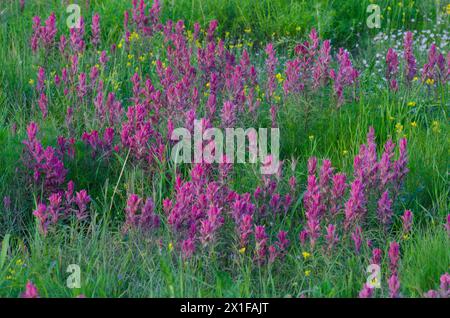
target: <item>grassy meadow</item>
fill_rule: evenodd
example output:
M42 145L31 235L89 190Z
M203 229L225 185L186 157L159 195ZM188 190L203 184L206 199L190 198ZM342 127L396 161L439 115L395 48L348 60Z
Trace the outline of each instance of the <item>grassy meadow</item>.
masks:
M0 2L0 297L446 297L450 297L449 138L448 112L450 104L450 5L449 1L289 0L145 0L145 11L138 2L125 0L35 1L5 0ZM195 118L209 127L280 128L280 167L275 174L260 174L264 159L254 163L175 163L171 158L175 142L169 137L174 128L186 127L190 132ZM82 18L81 28L68 28L68 4L78 3ZM366 23L370 3L380 5L380 28L369 28ZM79 266L80 283L69 287L74 272L67 267L72 264ZM372 289L369 285L370 263L380 268ZM413 39L408 52L405 41L410 35Z

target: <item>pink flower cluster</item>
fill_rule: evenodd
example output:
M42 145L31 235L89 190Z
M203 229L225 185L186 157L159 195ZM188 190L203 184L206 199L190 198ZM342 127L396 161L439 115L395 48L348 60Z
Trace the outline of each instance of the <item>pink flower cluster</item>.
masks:
M33 19L33 33L31 39L31 47L33 52L37 52L40 46L42 46L47 49L50 49L55 43L56 33L57 35L56 18L55 13L52 13L45 22L45 24L41 26L41 21L40 17L36 16Z
M425 292L424 297L429 298L450 298L450 274L448 273L444 273L440 278L440 285L438 290L429 290L426 294Z
M322 233L325 229L324 240L326 244L326 249L329 253L339 240L338 230L344 229L344 233L351 230L350 235L354 245L355 253L359 253L363 247L364 227L369 215L373 214L378 218L381 225L386 229L390 226L393 215L394 201L399 191L407 170L406 140L400 140L399 158L395 161L393 152L395 145L389 139L385 146L385 150L379 160L376 148L374 128L370 128L367 138L367 144L361 145L359 153L354 158L354 179L350 184L346 183L347 176L342 173L335 173L330 161L326 159L322 161L322 165L319 172L317 167L318 161L313 157L308 160L308 174L306 190L303 197L305 212L305 221L304 228L299 235L300 242L304 247L308 239L311 250L316 248L317 242L321 242ZM405 235L411 231L413 214L407 209L401 218L403 223L403 231ZM348 196L345 195L347 187L351 187Z
M27 127L27 139L23 141L25 148L22 159L25 165L33 174L32 179L35 185L39 185L43 184L45 190L48 191L56 190L64 183L67 172L61 158L56 149L50 146L44 149L39 139L37 139L38 127L36 123L32 122Z
M41 232L46 235L50 226L54 226L61 220L67 219L70 215L75 215L77 220L81 221L86 219L88 216L88 204L92 201L86 190L81 190L78 192L74 193L74 189L75 187L73 181L69 181L66 191L62 191L53 193L48 197L48 205L42 202L38 203L37 207L33 214L39 220L39 227Z
M36 286L30 281L26 282L25 291L21 294L21 298L38 298L40 297Z
M394 298L400 297L400 285L399 272L400 250L400 246L396 241L389 243L388 254L388 260L390 276L388 277L387 282L389 297ZM359 298L372 298L375 292L375 288L369 284L365 283L362 289L359 293ZM373 249L373 254L371 264L375 264L381 266L382 256L382 250L378 248Z
M132 10L131 10L133 26L129 24L129 12L125 10L124 17L124 27L125 25L127 43L129 43L129 37L131 33L130 28L134 26L135 30L145 35L150 36L161 28L159 21L159 17L161 9L161 5L159 0L154 0L152 7L148 10L149 14L146 14L146 4L144 0L132 0Z
M437 46L433 43L429 49L427 62L423 65L422 72L422 83L432 80L431 84L435 82L445 84L450 78L450 54L449 52L445 58L442 53L438 53ZM417 62L413 50L413 36L412 32L406 32L404 38L403 46L404 70L404 79L407 86L409 87L417 73ZM398 83L397 75L399 71L399 62L398 55L393 48L389 48L386 57L386 78L390 90L397 91L399 82Z
M148 198L144 201L135 194L130 194L128 198L127 203L125 210L125 214L126 218L123 228L123 232L125 233L131 229L137 229L143 231L147 231L152 228L158 228L160 224L159 216L155 212L155 207L152 199Z
M306 87L312 91L316 91L320 88L326 86L331 80L333 83L333 89L337 99L337 105L340 106L344 101L344 91L346 87L356 86L359 73L353 66L350 60L348 52L340 48L336 57L338 66L336 70L330 67L332 62L331 49L331 40L326 40L321 43L318 37L316 30L312 29L309 36L309 40L297 45L294 50L297 55L295 59L286 61L285 66L285 80L283 84L283 89L286 96L303 92L306 93Z
M114 129L110 127L105 129L102 139L101 139L97 130L93 130L92 132L88 133L89 132L84 132L81 138L83 142L91 148L92 152L92 157L95 157L100 154L103 158L107 158L111 155L114 150L118 152L118 146L113 146L114 136Z

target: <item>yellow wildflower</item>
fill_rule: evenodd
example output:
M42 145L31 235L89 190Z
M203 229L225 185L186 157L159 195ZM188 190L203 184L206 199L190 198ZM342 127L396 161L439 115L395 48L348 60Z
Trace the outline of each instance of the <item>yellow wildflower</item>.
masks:
M137 40L139 40L139 34L135 32L131 33L130 37L130 41Z
M413 128L417 127L417 123L414 121L410 123L411 127L415 127Z
M242 254L244 254L246 250L245 246L244 248L243 246L240 250L239 248L239 253Z
M426 81L426 84L429 85L433 85L434 83L434 79L430 78L429 77Z
M416 106L416 102L412 101L411 101L407 103L407 106L412 107Z
M306 277L309 277L311 273L311 271L310 270L306 270L304 274L305 274Z
M413 79L413 81L418 81L418 77L416 75Z
M347 156L348 154L348 150L343 150L342 153L343 156Z
M132 54L128 54L127 58L130 60L132 60L134 56Z
M395 128L397 132L397 133L401 133L403 130L403 125L401 123L397 123L395 126Z
M277 73L276 75L276 79L277 79L279 83L281 83L285 80L284 79L280 73Z
M311 257L311 254L308 252L304 251L303 253L302 251L302 255L305 260L306 260Z
M251 31L251 28L248 28L244 29L244 32L247 33L251 33L252 29Z
M173 251L173 244L171 241L168 246L168 249L170 252Z
M28 83L30 84L28 85L34 85L34 80L32 79L30 79Z
M311 142L314 138L314 135L311 135L308 137Z

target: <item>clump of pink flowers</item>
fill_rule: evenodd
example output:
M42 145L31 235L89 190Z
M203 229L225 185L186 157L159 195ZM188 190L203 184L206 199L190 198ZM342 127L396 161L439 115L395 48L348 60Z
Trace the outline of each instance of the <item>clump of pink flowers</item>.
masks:
M48 197L48 203L43 202L39 202L36 209L33 214L39 222L39 230L45 235L47 235L49 228L56 225L60 221L62 221L73 215L79 222L88 218L88 206L91 201L91 199L86 190L81 190L75 193L74 189L75 187L73 181L69 181L66 191L61 191L53 193Z
M430 290L424 294L424 297L429 298L450 298L450 274L448 273L444 273L440 278L440 285L438 290Z
M125 222L123 226L123 232L125 233L132 229L137 229L143 231L147 231L153 228L158 228L160 223L160 218L155 212L155 206L151 198L147 198L145 201L137 196L136 194L130 194L128 198L127 203L125 210Z
M25 165L32 173L32 181L37 185L43 184L46 191L51 191L59 188L64 183L67 172L61 158L59 157L56 149L50 146L44 149L44 148L39 139L37 139L38 127L36 123L32 122L27 127L27 139L23 141L25 148L22 159Z

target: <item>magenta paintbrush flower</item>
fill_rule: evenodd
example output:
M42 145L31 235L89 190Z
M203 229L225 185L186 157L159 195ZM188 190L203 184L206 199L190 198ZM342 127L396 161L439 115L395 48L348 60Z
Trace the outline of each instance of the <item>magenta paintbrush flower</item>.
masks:
M43 93L45 89L45 70L43 67L39 67L38 72L37 78L36 89L39 94Z
M378 217L381 223L387 230L387 227L391 224L392 214L393 216L392 205L392 200L390 200L389 196L389 192L386 190L381 196L381 197L378 201L378 207L377 211Z
M320 218L322 214L324 207L321 200L321 196L320 192L315 175L308 175L308 181L307 190L305 193L303 198L304 204L306 210L305 214L306 218L306 228L310 242L313 249L317 239L320 235Z
M357 80L359 76L359 72L354 68L350 60L348 52L341 48L340 47L337 57L339 63L339 67L337 71L333 70L333 69L329 71L330 78L334 81L333 86L334 91L337 98L337 107L340 107L344 101L344 91L345 87L357 84Z
M193 239L191 238L185 239L187 240L182 241L181 247L182 251L182 256L186 259L191 258L195 251L195 244Z
M271 101L272 98L277 87L276 77L275 72L276 74L276 67L278 63L278 59L276 58L276 54L272 43L269 43L266 47L265 51L267 55L266 64L267 79L266 88L266 96L267 100Z
M406 63L405 66L405 78L407 82L408 85L410 85L417 72L416 60L413 51L413 36L412 32L409 31L405 33L404 40L404 59Z
M436 67L438 59L437 48L434 42L430 47L428 53L428 59L427 63L424 64L422 71L422 81L425 82L428 80L432 80L432 82L436 81L437 79L437 72Z
M319 53L318 57L312 71L313 81L313 88L316 89L325 84L329 76L329 65L331 58L330 54L331 48L330 40L325 40L322 44ZM318 38L317 41L318 43Z
M252 215L248 214L247 214L243 216L239 226L239 231L238 229L239 234L240 246L245 248L248 244L250 236L253 232L253 227L254 227Z
M406 138L401 138L399 144L399 157L394 163L393 175L392 177L395 191L398 193L403 183L403 181L406 175L409 171L408 166L407 168L408 163L407 142Z
M409 210L405 210L405 211L402 217L401 217L403 225L403 232L405 235L409 233L411 230L412 225L413 221L413 213Z
M359 254L360 252L362 241L362 230L360 226L357 226L354 232L353 232L351 236L354 243L355 250L356 254Z
M48 113L48 101L47 97L45 93L41 93L38 102L38 106L41 111L43 119L44 119L47 117Z
M341 210L342 206L342 200L345 193L346 187L347 189L346 179L346 175L343 173L336 173L333 177L332 182L333 184L331 192L331 208L330 213L334 216Z
M25 287L25 291L21 294L21 298L40 298L37 287L30 281L28 281Z
M333 172L334 168L333 168L330 160L325 158L322 162L322 166L319 173L319 186L321 194L323 197L325 202L328 202L331 198L331 183L333 176Z
M39 223L39 228L41 232L45 235L47 234L49 223L50 225L50 219L49 221L50 216L48 213L46 204L40 203L39 203L36 210L34 212L33 210L33 215L38 219Z
M91 42L95 48L96 47L99 45L100 41L100 33L101 35L100 26L100 17L98 13L97 13L93 15L92 20L92 27L91 25L92 31L92 37Z
M388 254L389 258L389 266L391 273L395 274L396 272L397 274L398 267L398 263L400 259L400 253L399 249L400 247L398 243L394 241L390 243Z
M386 70L386 79L389 85L390 90L395 91L399 90L398 89L398 83L396 77L398 70L399 63L398 60L398 56L394 49L390 48L389 47L386 57L386 63L387 67Z
M366 200L364 190L364 186L363 182L359 179L355 179L351 185L350 196L345 205L344 212L345 210L345 221L344 223L346 228L347 228L356 223L360 219L364 217L366 213Z
M399 279L396 273L393 273L388 280L389 294L390 297L393 298L397 298L399 297L400 283Z
M28 139L23 141L25 147L25 151L22 159L25 165L33 174L33 183L40 186L43 181L44 189L47 193L59 188L61 184L65 181L65 177L67 172L61 159L58 155L58 152L52 147L44 148L41 143L36 137L38 129L37 125L32 121L27 127L27 133Z
M358 297L361 298L372 298L373 296L374 288L373 288L366 283L363 286L362 290L359 293Z
M255 257L257 261L261 263L264 261L267 251L267 242L268 238L264 226L255 226L255 231L254 233L256 246L255 249Z
M282 258L287 252L288 247L290 242L288 238L287 237L287 232L285 231L280 231L277 235L277 240L276 245L278 252L278 256Z
M374 248L372 251L371 265L372 264L374 264L381 265L382 257L382 250L378 248Z
M87 93L86 74L81 72L78 78L77 94L81 101L84 97L85 97Z
M75 212L78 220L83 220L87 218L87 206L91 201L91 199L86 190L82 190L78 192L77 192L75 196L75 202L78 208Z
M326 229L326 233L325 238L327 242L327 247L328 251L331 251L339 240L338 235L336 232L336 228L335 225L331 224L329 224Z

